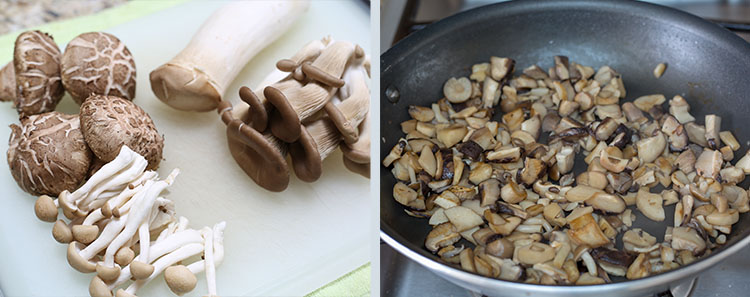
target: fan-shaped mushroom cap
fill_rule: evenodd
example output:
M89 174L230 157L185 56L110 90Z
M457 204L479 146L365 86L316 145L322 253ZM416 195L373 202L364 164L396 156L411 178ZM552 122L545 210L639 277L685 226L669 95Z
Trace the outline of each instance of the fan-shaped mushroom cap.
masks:
M290 144L289 149L292 160L292 163L295 173L300 180L307 182L314 182L322 175L322 161L321 154L319 151L319 146L314 138L308 131L308 129L303 126L301 134L298 140L294 143ZM310 128L314 130L323 130L319 128L322 125L326 125L333 126L333 123L327 120L321 120L313 123ZM327 139L337 138L338 135L327 134Z
M37 31L27 31L20 34L16 39L13 59L16 87L15 105L20 117L52 111L64 95L64 91L60 75L60 50L50 35Z
M364 176L362 177L370 178L370 163L362 164L357 163L349 159L344 156L342 159L344 164L346 168L352 172Z
M67 115L56 112L50 112L22 118L20 126L12 123L7 158L10 169L13 176L20 188L33 195L47 195L56 196L65 189L71 191L79 186L85 177L93 156L84 140L77 115Z
M197 283L197 278L186 266L182 265L174 265L166 268L164 272L164 277L165 281L172 292L180 296L193 290Z
M358 140L352 144L348 144L342 143L340 146L345 158L355 163L360 164L370 164L370 139L369 122L369 118L368 118L360 124Z
M265 105L271 105L265 100L261 100L250 88L242 86L239 91L239 95L242 100L250 106L246 114L247 119L240 118L245 122L250 123L252 128L258 131L265 131L268 123L268 107Z
M100 32L87 32L79 35L68 43L61 60L61 69L62 83L75 101L80 104L91 94L116 96L130 100L134 100L136 87L136 69L134 60L128 48L116 37L108 33Z
M118 154L122 145L127 145L135 152L145 157L148 162L147 169L152 170L157 168L161 159L164 139L157 131L150 116L138 106L128 100L113 96L91 95L81 106L80 115L81 129L88 145L96 156L106 162L112 161Z
M243 170L250 177L260 186L270 191L281 192L288 186L289 180L289 169L285 159L286 151L286 144L275 137L268 131L261 133L244 123L240 120L233 117L231 111L231 104L225 101L221 101L217 109L220 113L223 121L227 126L227 139L230 152L238 164Z

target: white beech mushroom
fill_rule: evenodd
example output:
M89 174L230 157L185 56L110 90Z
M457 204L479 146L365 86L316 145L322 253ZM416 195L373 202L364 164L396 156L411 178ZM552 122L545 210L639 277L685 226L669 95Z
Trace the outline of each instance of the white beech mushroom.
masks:
M69 42L62 57L60 69L63 85L70 94L74 101L80 104L92 94L117 96L131 101L135 98L136 82L136 69L134 60L129 50L118 38L111 34L103 32L87 32L79 35Z
M60 75L60 50L50 35L39 31L27 31L20 34L16 39L13 59L15 83L15 107L21 117L36 114L52 111L64 95L64 91ZM10 79L3 79L10 84ZM6 75L11 73L5 71Z
M80 123L77 115L67 115L56 112L50 112L21 118L21 125L10 124L11 131L7 156L7 161L13 177L21 189L33 195L47 195L56 196L62 191L75 189L84 179L91 163L93 156L85 142L80 127Z
M80 116L82 131L88 145L96 156L103 161L108 162L116 157L122 146L127 146L137 153L144 156L148 161L148 169L156 169L161 161L164 138L158 132L150 116L137 105L128 100L113 96L92 95L81 105Z
M343 85L343 80L340 79L351 59L364 59L364 53L357 47L351 43L343 41L337 41L326 47L317 59L310 64L304 64L302 69L311 69L304 72L312 81L304 84L295 80L285 80L267 87L263 91L265 98L275 107L269 120L269 125L273 135L286 142L290 143L299 139L301 132L300 126L302 122L316 113L329 103L338 88Z
M318 179L322 173L322 162L336 147L343 139L336 123L345 121L351 126L357 127L365 117L369 109L369 91L365 80L366 74L361 67L354 67L346 72L352 74L347 76L347 85L351 85L352 90L349 96L336 106L339 112L328 112L329 116L315 121L303 126L301 136L298 141L290 145L290 154L296 175L303 181L312 182Z
M186 47L171 60L150 73L151 89L160 100L175 109L191 111L208 111L216 108L228 86L251 58L283 34L308 9L309 1L251 1L249 2L234 2L223 6L216 11L205 21Z

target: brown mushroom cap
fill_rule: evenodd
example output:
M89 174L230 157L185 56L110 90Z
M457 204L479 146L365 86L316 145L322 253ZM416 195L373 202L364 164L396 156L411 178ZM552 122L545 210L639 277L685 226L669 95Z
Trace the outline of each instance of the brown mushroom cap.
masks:
M54 200L50 197L46 195L40 195L35 202L34 209L36 216L41 220L47 222L56 222L58 214L58 210L54 203Z
M230 152L235 160L245 173L259 185L267 190L277 192L283 191L288 186L289 180L289 169L285 159L286 151L286 145L267 131L265 133L261 133L242 122L241 120L233 118L231 111L232 109L231 104L226 101L221 101L218 106L223 121L227 126L227 139Z
M75 240L84 244L88 244L92 242L97 238L99 231L99 227L95 225L75 225L71 228L74 240ZM109 280L104 278L103 278L105 280Z
M270 120L270 125L273 135L286 142L290 143L296 141L300 136L301 131L300 129L301 125L300 118L284 94L278 88L271 86L269 86L264 89L264 95L269 102L274 105L274 110Z
M89 286L89 290L90 296L95 297L109 297L113 296L107 285L102 279L97 276L96 276L92 278L92 279Z
M359 137L357 128L354 126L352 124L337 106L333 102L329 102L323 107L328 116L331 121L335 124L341 135L345 143L353 143L357 141Z
M16 97L16 91L15 72L13 63L10 62L0 69L0 101L14 101Z
M84 140L77 115L67 115L56 112L50 112L22 118L20 126L12 123L7 158L12 175L21 189L33 195L47 195L56 196L64 190L72 191L78 187L85 178L93 156Z
M164 272L164 277L165 281L172 292L178 295L182 295L191 291L194 289L197 283L197 278L186 266L182 265L174 265L166 268Z
M267 101L262 101L250 88L242 86L239 91L239 95L242 100L249 105L249 110L247 114L248 119L242 119L246 122L251 123L252 128L258 131L265 131L267 127L268 123L268 109L266 106Z
M157 131L152 120L148 114L139 107L130 101L114 96L92 95L81 104L80 117L82 131L88 145L96 156L106 162L112 161L117 155L123 145L127 145L135 152L144 156L149 164L147 169L152 170L157 168L161 159L164 139Z
M18 112L21 117L50 111L54 110L64 94L63 86L60 75L60 50L50 35L37 31L26 31L17 37L15 44L13 64L15 73L16 89L15 105Z
M67 251L67 261L73 268L82 273L91 273L96 271L96 264L95 264L80 256L80 252L83 247L83 244L74 241L69 243Z
M308 182L314 182L322 175L322 162L336 147L340 140L340 136L334 124L327 118L322 118L311 123L301 128L302 132L298 140L294 143L290 144L290 153L295 173L299 179Z
M97 276L104 281L110 282L118 278L121 271L121 269L119 265L115 265L112 267L110 267L102 265L102 263L98 263L95 268L97 273ZM132 271L133 267L131 265L131 273Z
M148 278L154 271L155 269L154 265L148 264L137 260L133 260L129 265L131 273L134 279L139 280Z
M370 178L370 163L363 164L357 163L349 159L345 156L342 158L345 167L352 172L360 175L367 178Z
M367 119L361 123L359 129L359 136L357 141L351 144L342 143L340 146L345 158L355 163L360 164L370 164L370 144L369 119Z
M108 33L100 32L90 32L79 35L68 43L61 60L61 67L62 83L75 101L80 104L91 94L116 96L130 100L134 100L136 87L136 69L134 60L128 48L116 37Z

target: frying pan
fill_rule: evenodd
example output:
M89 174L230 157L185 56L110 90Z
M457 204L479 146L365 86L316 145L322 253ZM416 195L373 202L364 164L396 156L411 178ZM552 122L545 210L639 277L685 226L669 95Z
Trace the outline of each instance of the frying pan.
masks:
M750 107L746 100L750 93L750 45L729 31L695 16L665 7L640 2L586 1L526 1L495 4L475 9L447 18L413 34L400 42L381 56L381 156L385 156L402 135L399 124L409 118L408 105L427 105L442 97L442 85L449 77L469 76L471 65L488 61L490 56L510 57L516 60L516 70L536 63L545 69L551 66L555 55L564 55L581 64L595 67L609 65L623 75L628 101L643 95L661 93L670 98L677 94L684 96L691 105L691 112L701 124L706 114L714 113L722 117L722 130L731 130L743 145L750 137L746 122ZM665 291L691 279L750 243L750 215L742 215L725 245L699 261L672 271L640 279L593 286L552 286L525 284L487 278L446 265L424 248L424 240L430 228L426 221L408 216L391 195L395 180L389 169L381 166L381 238L395 249L453 283L489 296L642 296ZM667 219L657 224L639 214L633 226L642 228L662 241L667 224L671 225L674 206L666 207ZM652 68L665 61L669 67L659 80L653 77ZM743 147L736 155L741 157L747 148Z

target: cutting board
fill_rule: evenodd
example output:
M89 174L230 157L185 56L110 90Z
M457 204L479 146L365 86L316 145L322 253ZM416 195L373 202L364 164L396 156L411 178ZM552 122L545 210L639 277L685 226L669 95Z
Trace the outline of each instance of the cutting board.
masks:
M138 78L135 102L151 115L159 132L165 136L164 158L158 171L164 177L174 168L182 170L166 197L175 201L177 214L189 218L191 227L210 226L221 220L227 221L224 262L217 269L218 294L222 296L253 295L274 296L305 295L366 263L369 258L370 226L369 180L348 172L341 163L342 156L339 150L324 161L323 176L315 183L304 183L293 177L288 189L281 193L270 193L255 185L236 164L228 151L224 127L216 112L197 113L177 111L162 103L151 92L148 79L149 72L170 59L185 46L203 21L224 2L199 1L186 3L106 30L120 38L128 47L135 58ZM0 256L0 288L6 296L87 296L91 276L75 272L68 264L65 257L66 246L55 242L51 235L52 224L39 221L33 213L34 197L20 190L11 176L6 161L0 163ZM309 11L284 35L254 58L243 70L229 88L225 98L236 104L240 101L237 92L242 85L254 87L272 70L276 61L291 55L309 41L330 34L336 39L357 42L370 53L369 8L358 1L313 1ZM17 121L17 114L8 102L0 105L0 148L6 152L10 129L4 127ZM138 292L140 296L174 296L160 277ZM78 107L67 94L56 110L68 113L78 113ZM206 295L205 276L201 272L197 288L189 296Z

